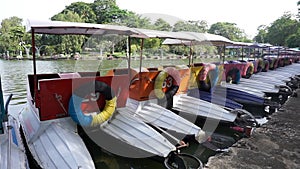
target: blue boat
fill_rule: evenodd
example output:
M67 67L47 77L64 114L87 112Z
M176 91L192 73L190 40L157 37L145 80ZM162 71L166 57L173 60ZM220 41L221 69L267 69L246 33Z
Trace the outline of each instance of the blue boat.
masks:
M216 104L220 106L223 106L227 108L234 109L242 109L243 107L243 105L237 102L232 100L227 97L219 97L219 95L212 95L210 92L202 91L198 89L192 89L188 91L188 96L191 96L196 98L200 98L202 100ZM216 96L218 97L213 97Z

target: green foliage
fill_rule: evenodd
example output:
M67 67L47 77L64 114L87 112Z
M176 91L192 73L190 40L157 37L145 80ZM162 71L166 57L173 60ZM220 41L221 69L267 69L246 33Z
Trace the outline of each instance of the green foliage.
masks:
M155 49L159 48L161 44L161 40L158 38L149 38L151 39L146 39L144 43L144 48L150 48Z
M299 23L295 20L290 17L292 17L290 13L285 13L283 16L278 19L274 21L268 29L268 32L267 37L270 43L277 45L284 46L286 46L286 38L287 38L291 35L296 33L299 27Z
M194 21L179 21L172 26L162 18L158 19L152 24L149 18L145 18L131 11L120 9L117 5L115 0L94 0L94 3L75 2L66 7L63 11L55 15L50 19L54 20L105 24L122 25L134 28L141 28L165 31L174 31L207 32L220 35L234 41L251 42L247 37L243 30L237 27L236 23L220 22L214 24L209 28L207 22L202 20ZM67 35L63 36L47 35L35 35L36 41L36 46L42 54L51 55L63 53L70 54L80 52L85 48L98 53L101 49L105 53L124 52L126 48L126 38L110 37L100 37L101 41L99 45L99 40L86 36L77 36ZM291 47L299 47L300 42L300 22L292 18L292 14L286 13L283 16L276 20L270 25L261 25L258 29L258 34L254 37L254 41L264 43L270 43L274 45L281 45ZM25 33L25 29L22 25L22 18L14 17L2 20L0 31L0 53L5 53L9 50L11 55L17 55L21 49L25 53L24 48L31 49L31 34ZM189 48L182 46L168 46L162 45L162 39L154 38L144 40L144 49L150 48L154 51L162 50L166 52L176 53L182 55L189 55ZM194 47L193 54L208 54L216 52L217 48L211 47ZM134 54L140 50L141 43L141 39L132 38L131 43L131 50ZM297 6L300 6L300 1L298 1ZM20 44L22 41L22 47Z
M84 21L79 15L79 14L70 10L64 10L63 12L55 15L51 18L51 20L62 21L80 22L84 22Z
M267 36L268 32L268 27L265 25L260 25L257 30L258 30L258 34L254 37L254 41L259 42L257 43L262 43L269 42L269 40Z
M57 46L56 51L59 53L73 54L77 52L81 52L81 47L84 41L85 36L80 35L66 35L62 36L50 36L51 40L52 38L52 43L51 43L47 45L53 46ZM65 10L64 13L60 13L56 15L51 18L53 20L64 21L79 22L83 22L83 21L82 17L78 16L80 15L70 10Z
M55 50L54 46L46 46L45 49L45 53L50 56L53 56L55 54Z
M134 12L126 11L127 13L127 15L126 15L122 18L120 23L118 23L118 24L126 26L133 28L141 28L150 29L152 26L150 20L148 18L144 18L140 15L135 14Z
M139 46L135 44L134 44L132 45L131 46L131 51L133 54L137 53L138 49L139 51Z
M164 52L168 52L170 49L171 48L167 45L162 45L161 48Z
M22 46L21 48L20 43L21 42L25 35L25 28L26 27L22 26L22 19L19 18L14 16L7 19L5 19L1 22L0 35L0 53L4 53L7 51L8 51L14 55L14 56L17 55L20 50L22 50Z
M166 31L170 31L172 30L172 26L167 22L160 18L154 23L154 28L155 30Z
M66 12L71 11L79 15L79 16L83 22L88 23L96 23L96 15L92 8L92 5L88 3L82 2L76 2L66 7L66 9L61 12L64 13L68 13Z
M218 22L216 23L211 25L210 29L208 31L209 33L214 34L220 35L225 37L233 41L243 41L247 39L245 34L244 31L237 27L235 23L223 22Z
M285 44L291 48L295 48L300 46L300 37L299 39L300 35L300 28L298 25L298 28L297 32L288 36L285 42Z
M115 0L95 0L93 4L92 3L92 8L96 16L96 23L101 23L105 24L110 23L120 23L123 18L127 15L127 11L125 10L120 9L117 5Z
M300 20L300 0L297 2L298 10L298 12L296 16L299 22Z
M285 14L276 20L268 26L262 25L258 28L258 33L255 37L254 40L257 42L265 43L269 43L275 45L291 47L298 47L300 46L300 42L299 38L300 34L300 25L299 21L295 20L290 13L285 13Z
M198 32L202 32L202 33L207 31L207 28L208 26L206 21L187 21L189 22L181 21L177 21L179 22L175 23L173 30L175 32L183 31Z

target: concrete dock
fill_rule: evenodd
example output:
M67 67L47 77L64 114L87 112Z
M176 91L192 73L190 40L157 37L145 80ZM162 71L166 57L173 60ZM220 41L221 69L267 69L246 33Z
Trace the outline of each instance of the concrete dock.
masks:
M255 130L253 134L250 138L244 138L240 140L231 147L228 152L219 154L210 158L204 168L208 169L300 169L300 94L300 88L297 92L298 97L290 97L287 101L278 111L270 116L270 120L265 124Z

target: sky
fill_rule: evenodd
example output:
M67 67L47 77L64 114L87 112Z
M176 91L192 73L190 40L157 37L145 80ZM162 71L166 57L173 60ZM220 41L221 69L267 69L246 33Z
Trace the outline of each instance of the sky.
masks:
M286 12L288 11L293 14L297 13L297 0L253 0L249 1L241 0L146 0L116 0L118 6L122 9L126 9L134 12L138 14L151 13L164 14L185 20L205 20L210 25L217 22L227 22L236 23L239 28L245 31L246 34L251 38L256 35L258 26L263 25L268 25L280 17ZM0 0L0 21L1 21L12 16L16 16L22 18L24 22L28 19L46 20L50 18L54 15L62 11L65 7L73 2L81 1L90 3L94 0Z

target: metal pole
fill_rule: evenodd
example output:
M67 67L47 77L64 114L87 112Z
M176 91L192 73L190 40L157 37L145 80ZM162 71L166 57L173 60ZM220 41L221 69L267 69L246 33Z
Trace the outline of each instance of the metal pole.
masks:
M140 55L140 59L139 72L141 72L142 64L143 52L144 40L142 37L141 45L140 49L141 49Z
M244 58L243 56L244 54L244 49L242 45L242 62Z
M36 56L35 41L35 31L32 27L32 33L31 31L32 37L32 49L33 59L33 63L34 79L34 98L35 102L37 101L38 85L36 70Z
M131 81L132 76L131 78L131 39L129 35L128 37L128 72L129 78Z
M10 126L9 121L8 119L7 126L8 141L8 145L7 156L8 156L7 161L7 169L11 169L11 151L12 147L11 145L12 139L11 132L12 126Z
M10 123L10 118L11 118L8 114L8 109L9 103L13 95L14 94L10 94L5 104L5 114L7 117L7 122L5 124L7 128L8 142L7 157L8 157L7 160L7 169L11 169L12 167L12 163L11 159L12 155L12 136L11 129L13 129L13 128Z
M192 54L191 63L192 65L194 62L194 58ZM191 46L192 49L191 49L193 52L193 48L192 47L194 46ZM195 56L197 55L196 53Z
M223 55L223 65L225 61L225 57L226 47L224 43L223 50L224 54Z
M191 67L191 63L192 55L192 40L190 43L190 47L189 56L190 54L189 59L189 67Z

